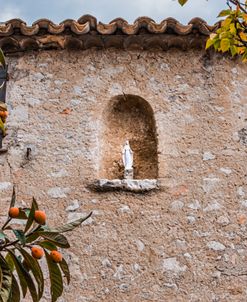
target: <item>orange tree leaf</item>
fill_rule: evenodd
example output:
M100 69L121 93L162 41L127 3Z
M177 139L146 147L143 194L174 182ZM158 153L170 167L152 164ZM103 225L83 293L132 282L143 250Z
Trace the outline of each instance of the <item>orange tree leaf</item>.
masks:
M45 254L49 271L50 283L50 290L52 301L52 302L56 302L58 298L62 295L63 289L63 282L61 272L57 264L57 263L54 262L51 257L47 252L45 249Z
M12 283L11 290L8 302L20 302L20 291L18 283L14 275L12 273Z
M15 188L14 186L13 189L12 196L10 204L10 208L13 207L14 207L16 201L16 197Z
M37 243L38 245L42 247L51 251L53 250L57 250L57 246L54 244L48 241L41 241Z
M42 297L44 288L44 279L42 271L39 264L37 260L32 257L27 251L22 248L18 248L18 249L22 255L25 261L25 265L32 271L33 275L36 280L38 287L38 295L39 299Z
M70 273L68 265L64 258L63 258L61 262L59 262L59 265L67 280L67 284L71 283L70 282Z
M0 255L0 263L2 278L2 282L1 286L0 291L1 302L6 302L8 301L11 289L12 279L12 274L7 263L4 258Z
M33 300L33 302L38 302L39 300L36 288L32 278L28 271L25 269L23 265L18 258L14 253L15 252L10 251L10 254L12 258L15 265L20 282L22 289L24 289L24 292L26 292L26 286L27 286L29 290ZM23 284L24 286L21 285ZM24 293L23 295L25 296Z
M28 218L24 232L25 234L28 231L33 223L34 219L34 216L35 210L38 210L38 206L36 201L33 197L33 200L30 213L29 214Z
M40 236L44 238L57 246L61 247L62 248L68 248L70 247L69 243L64 235L60 234L57 232L41 231L42 232L37 232L39 235Z
M179 3L182 7L185 3L186 5L186 2L189 0L178 0Z
M90 214L85 217L79 219L71 222L67 224L63 225L59 227L54 230L55 232L62 233L67 232L72 230L78 226L83 222L89 218L92 214L92 211Z

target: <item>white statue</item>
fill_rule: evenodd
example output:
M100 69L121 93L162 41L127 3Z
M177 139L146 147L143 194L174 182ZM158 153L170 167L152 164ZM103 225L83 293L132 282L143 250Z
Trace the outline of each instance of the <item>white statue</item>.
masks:
M125 171L128 170L133 170L133 152L130 147L129 142L127 139L124 146L123 145L122 153L122 157L124 165Z

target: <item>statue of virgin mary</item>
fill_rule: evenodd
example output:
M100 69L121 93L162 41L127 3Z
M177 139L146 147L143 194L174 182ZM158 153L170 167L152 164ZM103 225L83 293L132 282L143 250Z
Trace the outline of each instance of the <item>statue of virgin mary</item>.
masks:
M125 171L128 170L133 170L133 151L132 151L128 141L127 139L123 147L122 152L122 158L125 170Z

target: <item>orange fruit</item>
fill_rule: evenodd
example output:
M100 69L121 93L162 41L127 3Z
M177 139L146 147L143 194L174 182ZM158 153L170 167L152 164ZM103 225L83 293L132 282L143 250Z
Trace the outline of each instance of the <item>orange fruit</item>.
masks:
M34 215L34 219L38 224L43 225L45 224L46 220L46 216L45 212L40 210L36 210Z
M0 117L2 117L6 118L8 116L8 112L6 111L0 111Z
M62 261L63 258L61 253L55 250L54 250L50 252L50 255L53 261L57 263Z
M9 210L9 217L13 218L17 218L18 217L20 212L19 208L15 207L11 207Z
M43 257L44 253L43 249L38 247L32 247L31 250L32 256L36 259L41 259Z

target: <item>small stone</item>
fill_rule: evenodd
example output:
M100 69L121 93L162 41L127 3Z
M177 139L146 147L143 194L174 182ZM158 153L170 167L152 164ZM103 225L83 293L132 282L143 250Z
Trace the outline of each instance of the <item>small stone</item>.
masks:
M78 200L74 200L73 203L66 208L66 212L67 210L68 212L77 210L80 206L78 202Z
M39 73L34 73L32 74L32 78L35 80L40 80L40 81L44 79L45 77L43 74L38 72Z
M240 141L243 145L247 145L247 128L242 128L242 129L238 131L238 134Z
M203 155L203 160L206 161L215 159L215 155L213 155L209 150L208 152L204 152Z
M213 178L204 178L203 181L203 189L205 193L209 193L214 190L217 185L219 184L220 180L219 178L215 178L211 177Z
M220 271L216 271L212 273L212 277L218 279L221 277L221 272Z
M12 183L8 182L0 182L0 191L2 191L10 189L12 187Z
M203 210L204 212L215 211L219 210L223 207L216 201L214 201L214 202L210 204L205 208Z
M190 224L192 224L196 222L196 218L193 216L187 216L187 219Z
M217 224L218 223L224 226L229 224L229 220L228 217L224 216L220 216L217 220Z
M48 193L49 196L56 199L59 198L66 198L67 196L66 194L71 190L68 188L55 187L50 189L49 189L47 193Z
M169 288L177 290L178 288L176 284L174 283L164 283L164 287L165 286Z
M112 267L112 265L109 259L106 258L101 261L103 262L101 262L104 267L108 268Z
M242 206L247 208L247 200L244 200L240 202Z
M220 168L220 171L225 174L228 175L229 175L233 172L232 171L230 168Z
M141 270L141 268L139 264L135 263L134 262L133 268L136 272L140 272Z
M119 208L119 212L122 213L130 213L131 211L128 205L123 205L121 206L123 207Z
M225 250L226 247L222 244L219 242L215 241L211 241L207 243L207 247L213 250L217 251L221 251Z
M182 249L186 249L187 247L187 242L184 240L182 240L178 239L177 241L176 239L176 244L177 248Z
M197 200L194 201L194 202L188 205L189 208L195 210L199 210L201 207L200 202Z
M128 284L121 284L120 283L119 288L122 292L126 292L128 290L129 286Z
M243 187L239 187L237 191L237 193L240 197L244 197L245 195L245 193Z
M172 211L176 211L182 209L184 207L184 203L183 202L179 200L176 200L172 202L170 207Z
M116 271L113 276L115 279L121 280L123 276L124 268L123 270L123 265L121 264L117 267Z
M79 105L81 102L81 100L77 99L72 99L70 103L72 107L73 105L74 107Z
M136 244L139 251L142 252L143 251L145 247L144 243L140 240L136 240Z
M82 93L82 88L79 86L75 86L74 85L73 90L75 94L76 95L80 96Z
M185 272L187 270L187 266L183 265L181 265L179 261L177 261L176 257L172 257L174 258L168 258L163 260L163 267L165 271L171 271L177 274L180 273Z
M58 178L68 176L68 172L64 169L61 169L61 170L54 172L51 173L50 176L56 178Z
M187 253L185 253L184 256L185 257L189 259L193 259L192 258L191 254Z

